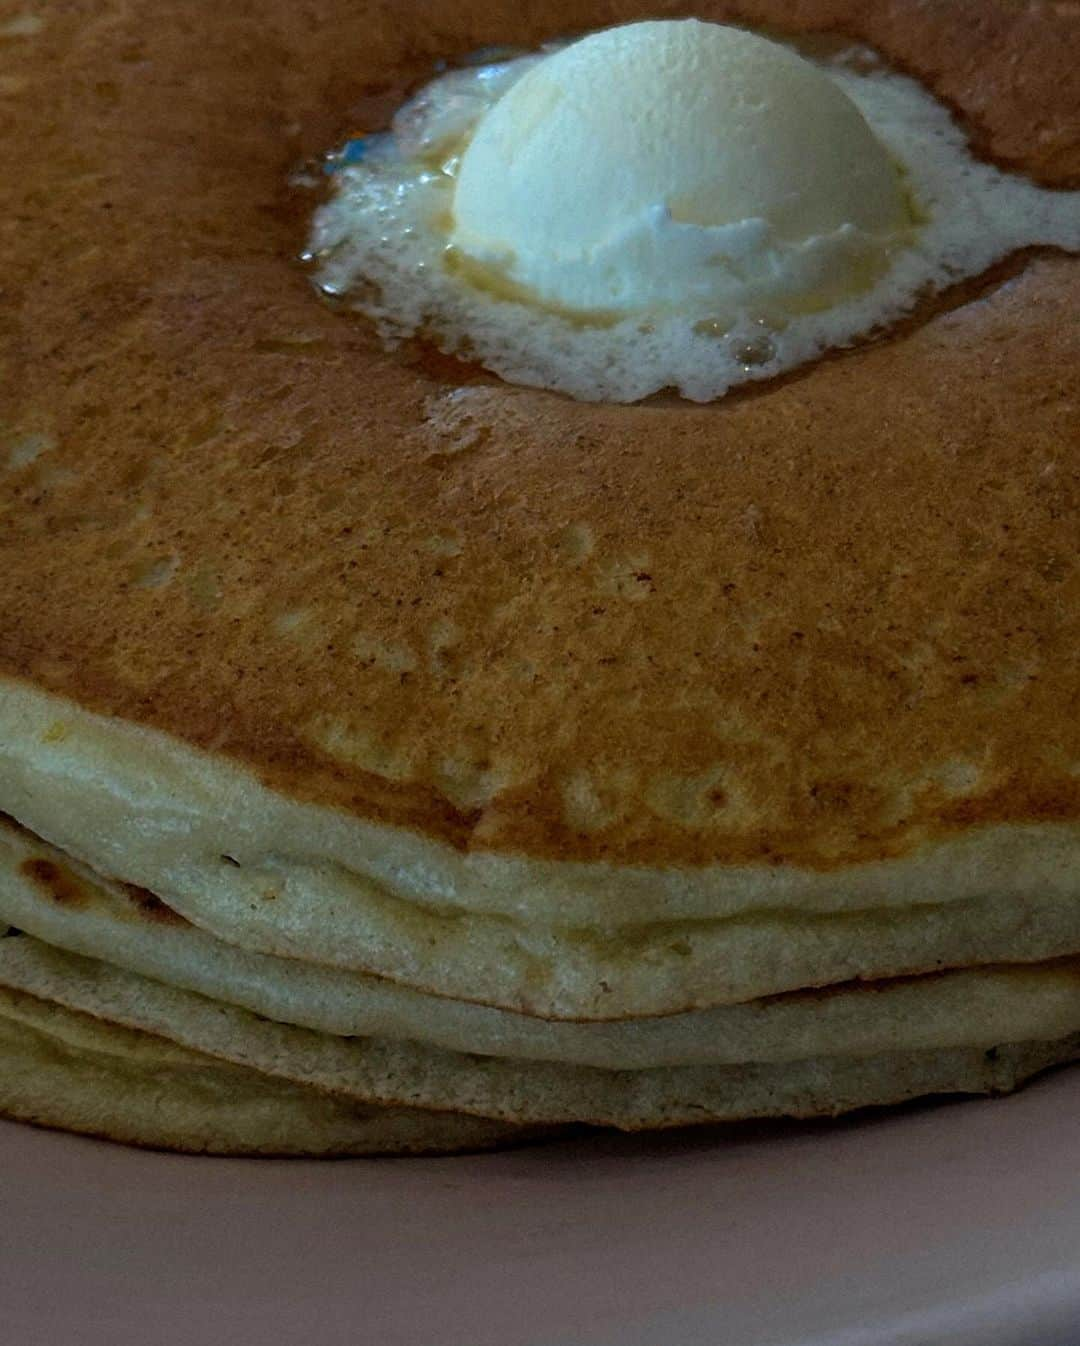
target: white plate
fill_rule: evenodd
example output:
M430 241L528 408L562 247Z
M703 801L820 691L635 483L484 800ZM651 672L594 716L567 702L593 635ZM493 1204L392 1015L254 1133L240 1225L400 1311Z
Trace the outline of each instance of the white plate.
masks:
M0 1122L0 1340L12 1346L487 1346L1076 1346L1080 1341L1080 1068L1051 1075L1010 1099L925 1106L829 1124L755 1127L642 1139L601 1137L495 1155L438 1160L312 1162L207 1160L145 1153Z

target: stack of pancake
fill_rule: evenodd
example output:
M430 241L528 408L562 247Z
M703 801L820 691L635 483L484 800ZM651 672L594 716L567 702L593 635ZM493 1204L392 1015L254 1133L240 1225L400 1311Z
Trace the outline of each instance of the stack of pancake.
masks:
M420 347L385 352L363 323L321 307L293 257L311 204L286 190L291 168L347 131L373 129L437 60L657 13L641 4L424 0L402 18L389 3L212 6L205 0L85 0L0 22L0 154L13 202L4 225L0 426L0 928L0 1109L11 1116L142 1143L218 1152L353 1153L474 1148L578 1123L634 1129L769 1115L813 1116L936 1093L1000 1091L1080 1052L1080 700L1077 514L1080 262L1033 252L921 311L905 329L782 381L702 408L663 398L634 407L585 404L510 386ZM1078 15L1033 4L749 0L698 5L700 17L809 31L826 28L872 44L956 106L986 154L1053 187L1080 186Z

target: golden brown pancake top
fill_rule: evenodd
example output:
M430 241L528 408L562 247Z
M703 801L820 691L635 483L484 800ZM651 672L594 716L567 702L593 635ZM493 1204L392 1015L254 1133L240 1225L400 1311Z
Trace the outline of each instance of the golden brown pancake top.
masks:
M1077 486L1080 403L1080 262L1054 254L1019 257L883 340L705 408L663 398L634 407L583 404L517 387L420 350L385 354L363 322L321 306L296 263L311 205L287 190L289 169L351 131L381 126L404 87L429 75L436 60L502 41L521 44L630 19L687 14L864 38L951 103L987 156L1057 187L1080 183L1080 9L1075 4L826 0L684 5L536 0L222 5L201 0L77 0L40 7L41 29L0 42L0 156L8 202L0 247L0 463L0 671L247 763L280 790L475 847L626 863L787 862L823 867L899 853L944 833L992 821L1075 818L1080 810L1080 713Z

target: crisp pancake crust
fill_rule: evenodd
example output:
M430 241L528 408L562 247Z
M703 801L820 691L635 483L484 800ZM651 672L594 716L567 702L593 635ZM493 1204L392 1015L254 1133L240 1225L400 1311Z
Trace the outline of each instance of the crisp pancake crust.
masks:
M364 326L321 307L292 259L304 236L303 210L284 190L290 165L335 141L351 115L382 122L397 85L429 73L434 59L503 40L531 45L553 34L687 8L626 3L479 3L382 6L87 2L42 9L42 30L1 45L0 154L11 199L2 237L0 512L0 672L249 764L276 790L475 848L624 863L789 863L819 870L903 853L981 823L1075 820L1080 812L1080 597L1076 565L1080 262L1054 255L1016 259L979 291L878 344L826 361L799 377L703 408L663 400L634 408L587 405L499 384L442 358L384 353ZM775 3L697 5L699 16L843 32L869 41L957 106L985 152L1054 186L1080 183L1080 13L1059 4Z

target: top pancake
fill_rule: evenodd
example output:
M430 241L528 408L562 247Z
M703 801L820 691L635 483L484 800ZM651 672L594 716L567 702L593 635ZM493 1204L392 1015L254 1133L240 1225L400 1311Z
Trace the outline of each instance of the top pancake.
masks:
M981 824L1075 819L1080 813L1080 622L1076 519L1080 261L1052 255L1021 258L888 339L718 404L587 405L508 385L423 351L385 354L363 323L326 310L295 263L310 206L285 190L290 167L351 131L381 126L403 88L443 58L501 41L519 44L688 7L572 0L388 4L212 5L203 0L86 0L41 12L0 46L0 153L10 203L0 249L3 276L0 672L251 766L275 790L474 849L626 864L782 863L823 870L896 855ZM957 107L985 153L1057 187L1080 184L1080 12L1062 4L763 2L691 6L699 16L798 30L832 29L870 42Z

